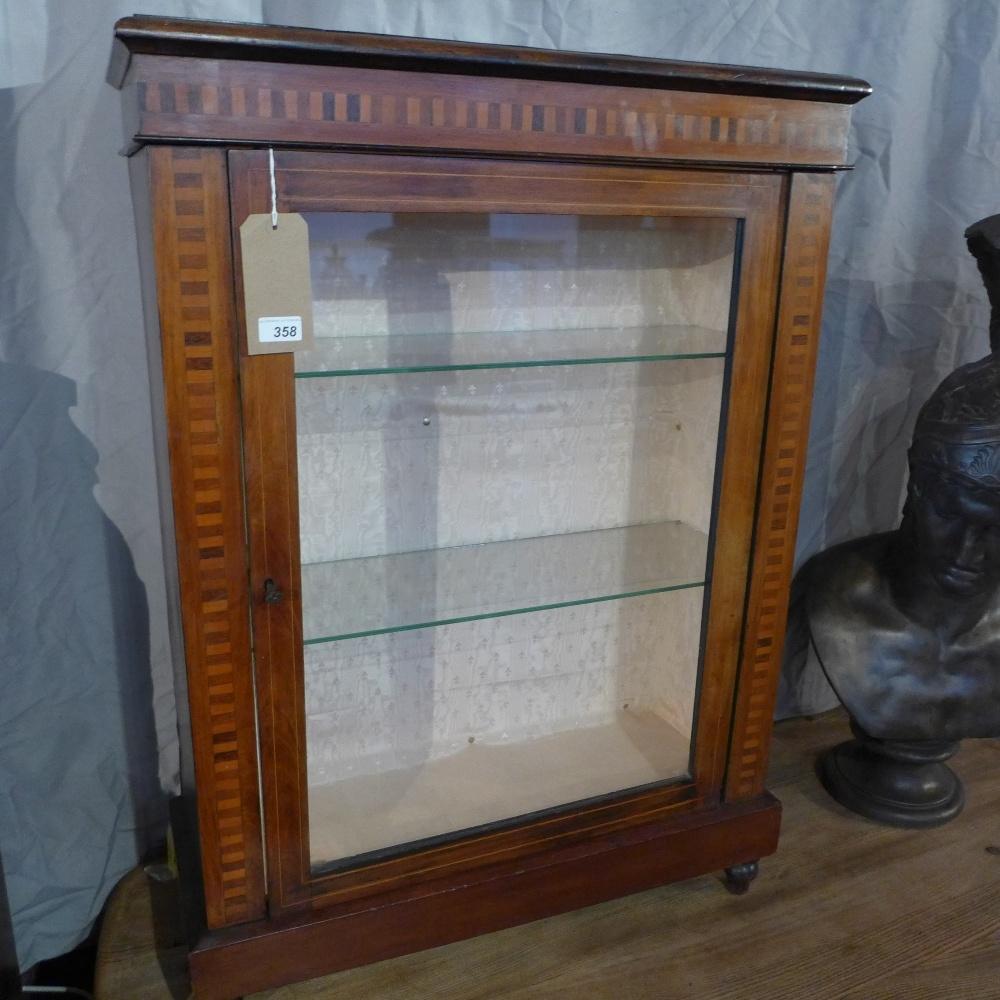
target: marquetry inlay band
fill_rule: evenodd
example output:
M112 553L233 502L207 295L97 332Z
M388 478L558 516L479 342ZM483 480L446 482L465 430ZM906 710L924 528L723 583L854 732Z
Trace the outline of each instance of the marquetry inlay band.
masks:
M586 149L588 153L649 158L705 158L726 161L820 164L838 164L844 162L847 108L786 99L711 95L687 92L503 79L486 81L446 75L276 64L265 68L220 59L209 70L206 61L193 60L188 74L140 57L134 72L139 113L138 138L203 136L239 140L452 147L465 150L502 149L511 152L569 152Z
M228 284L231 280L227 246L219 244L218 227L227 225L224 159L218 152L180 147L157 151L154 165L162 239L157 263L161 309L161 331L166 384L175 388L167 397L168 419L173 429L170 454L181 595L185 610L185 648L195 754L207 918L211 927L237 923L259 915L263 893L254 859L259 852L259 819L251 697L249 693L249 645L246 620L245 557L240 531L243 515L239 476L239 439L232 434L236 402Z
M199 116L395 126L610 137L639 141L652 150L661 139L788 147L798 144L823 149L836 137L833 125L821 130L808 124L765 117L735 117L676 113L668 110L646 111L616 107L561 106L554 104L520 104L507 101L473 101L458 97L376 95L325 90L301 91L254 87L159 83L139 86L141 108L145 112Z
M794 177L789 213L789 240L785 252L763 478L765 488L759 504L754 560L754 581L749 601L736 716L727 779L728 798L749 798L763 791L775 698L788 610L788 590L793 566L798 518L798 501L805 464L815 359L820 325L833 177L802 175Z

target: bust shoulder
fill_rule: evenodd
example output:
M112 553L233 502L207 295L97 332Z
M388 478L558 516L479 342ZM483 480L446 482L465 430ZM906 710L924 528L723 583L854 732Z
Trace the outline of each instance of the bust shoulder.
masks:
M810 640L826 676L853 718L870 735L886 739L948 739L987 735L1000 731L1000 672L993 667L1000 655L1000 608L989 606L978 622L964 634L950 638L907 617L894 600L887 573L890 548L896 532L887 532L838 545L816 556L803 568L806 611Z
M845 542L832 547L812 557L802 569L807 597L807 610L811 622L833 613L839 621L845 616L860 621L877 621L881 627L885 625L887 616L892 618L896 616L884 569L888 549L895 532L890 531Z
M894 532L886 532L843 543L818 554L804 568L807 618L810 639L824 673L853 718L872 736L889 737L901 721L894 693L908 674L933 660L933 654L922 648L926 638L906 619L893 600L885 568Z

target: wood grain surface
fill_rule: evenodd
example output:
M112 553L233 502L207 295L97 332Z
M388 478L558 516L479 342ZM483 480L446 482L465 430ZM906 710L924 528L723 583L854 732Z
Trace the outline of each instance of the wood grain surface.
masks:
M590 1000L743 1000L998 1000L1000 996L1000 779L1000 740L967 742L953 763L967 785L967 810L949 826L925 832L888 829L858 818L829 800L811 772L816 753L849 735L846 718L839 710L814 720L795 720L777 725L768 784L784 802L782 845L745 897L728 896L716 876L707 876L429 951L255 995L253 1000L371 1000L547 1000L583 994ZM169 894L136 871L120 885L107 908L98 955L97 1000L181 1000L188 996L184 952L171 921Z
M139 54L133 57L124 92L130 141L140 144L163 141L297 144L490 152L506 156L543 154L650 160L698 160L706 162L837 167L846 162L850 106L804 100L596 85L585 83L507 79L334 66L299 65Z

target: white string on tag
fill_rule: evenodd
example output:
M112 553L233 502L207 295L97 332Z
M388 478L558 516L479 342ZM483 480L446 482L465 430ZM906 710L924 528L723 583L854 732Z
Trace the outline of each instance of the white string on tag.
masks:
M269 165L270 179L271 201L271 219L272 229L276 229L278 225L278 217L276 193L275 163L274 159L273 148L269 148Z

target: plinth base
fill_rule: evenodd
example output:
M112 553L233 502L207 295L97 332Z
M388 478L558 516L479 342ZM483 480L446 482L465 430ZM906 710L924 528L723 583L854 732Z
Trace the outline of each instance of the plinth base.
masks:
M897 827L922 828L942 825L957 817L964 805L964 791L960 779L945 763L958 749L958 742L878 740L867 735L852 721L855 738L826 751L819 757L818 774L826 790L836 801L855 812L872 820Z

